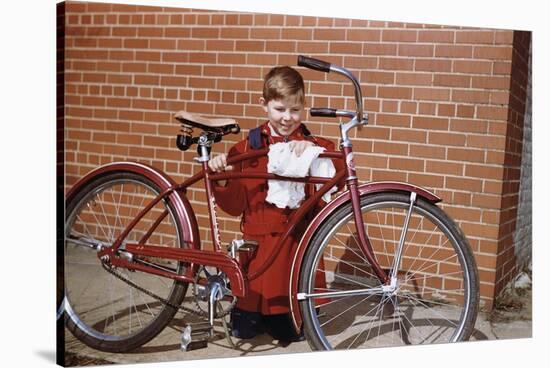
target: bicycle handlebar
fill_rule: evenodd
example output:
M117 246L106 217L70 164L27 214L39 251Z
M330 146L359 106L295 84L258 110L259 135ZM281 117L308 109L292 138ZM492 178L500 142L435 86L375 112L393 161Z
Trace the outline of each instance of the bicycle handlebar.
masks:
M336 109L328 108L317 108L313 107L311 108L310 109L310 115L314 117L337 117L337 111Z
M328 73L329 72L334 72L343 75L351 81L354 87L355 100L356 104L356 118L358 123L361 123L364 118L363 111L363 105L361 88L358 80L351 72L344 68L321 60L300 55L298 56L297 65L305 67L315 70ZM337 114L333 115L331 111L329 114L329 109L323 110L328 114L321 115L311 115L314 116L319 116L334 117L338 116ZM314 110L310 109L310 113L313 114ZM318 109L317 112L321 113L322 109Z
M297 65L300 66L306 67L311 69L327 73L331 71L331 64L324 61L300 55L299 54L298 58Z

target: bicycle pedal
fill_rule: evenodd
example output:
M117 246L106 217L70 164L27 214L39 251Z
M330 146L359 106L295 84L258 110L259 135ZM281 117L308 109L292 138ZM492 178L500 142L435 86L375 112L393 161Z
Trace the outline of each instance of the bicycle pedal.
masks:
M206 348L209 340L212 336L213 332L213 327L207 322L202 322L198 323L188 323L182 332L181 337L181 351L188 351Z
M235 258L238 251L239 252L246 252L251 253L255 251L255 250L258 246L258 242L253 240L235 239L234 239L228 247L228 250L232 257Z

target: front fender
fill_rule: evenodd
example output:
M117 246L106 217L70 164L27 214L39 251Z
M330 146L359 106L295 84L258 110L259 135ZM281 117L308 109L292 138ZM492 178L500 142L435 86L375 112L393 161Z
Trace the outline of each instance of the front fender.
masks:
M134 162L114 162L98 167L90 172L73 185L66 195L66 201L69 202L74 195L93 178L115 172L125 171L142 175L146 177L157 185L163 191L171 187L176 185L175 181L162 171L146 164ZM168 196L181 221L183 236L183 241L187 242L191 248L200 249L200 238L195 214L188 200L184 194L179 192L173 191Z
M292 264L290 274L290 288L289 293L291 314L296 332L300 330L302 323L299 304L297 297L299 278L304 256L310 242L316 231L322 224L327 219L340 207L350 200L350 196L349 191L345 191L329 203L320 211L309 225L304 234L296 250ZM414 192L419 196L430 202L435 203L440 202L442 199L433 193L422 188L408 183L388 181L381 181L379 182L372 182L363 184L358 187L360 197L371 194L383 192L404 192L409 193Z

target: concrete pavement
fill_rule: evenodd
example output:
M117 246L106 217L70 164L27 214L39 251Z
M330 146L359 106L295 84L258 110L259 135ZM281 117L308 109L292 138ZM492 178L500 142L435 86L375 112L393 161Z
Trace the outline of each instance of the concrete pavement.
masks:
M189 315L183 320L184 313L178 313L172 322L165 330L149 343L130 353L121 354L100 352L87 347L74 338L68 330L66 330L66 351L75 354L92 362L96 359L100 362L125 363L134 363L180 361L215 358L298 353L312 351L306 341L291 344L287 346L283 346L266 334L261 335L251 340L241 340L233 338L235 348L231 347L225 336L221 323L217 322L215 328L215 335L211 340L207 348L186 352L180 351L180 332L189 320ZM517 302L514 308L505 307L490 314L480 312L471 341L527 338L532 336L531 307L531 295L529 290L522 294L519 309ZM86 364L83 359L80 364Z

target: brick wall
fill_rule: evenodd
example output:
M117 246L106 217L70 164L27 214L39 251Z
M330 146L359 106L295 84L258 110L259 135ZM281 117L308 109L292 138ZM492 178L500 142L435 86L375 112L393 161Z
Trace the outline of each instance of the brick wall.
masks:
M517 261L515 257L514 236L516 232L519 192L520 186L523 143L524 114L526 109L529 67L530 32L514 32L510 93L508 108L506 140L504 162L504 172L502 192L501 217L499 236L499 244L497 252L496 279L496 287L495 294L499 293L504 287L517 273Z
M514 236L515 254L517 258L517 264L520 269L528 266L532 260L532 177L532 92L531 67L529 67L528 86L527 91L524 122L521 173L516 229ZM531 64L532 56L530 51L529 61Z
M247 130L263 122L266 117L258 104L264 74L274 65L295 65L297 54L304 54L336 63L352 70L362 82L365 108L370 114L371 126L357 133L354 143L356 161L362 180L402 180L430 188L444 199L443 207L455 218L467 235L474 250L480 271L482 304L491 309L494 294L513 271L513 246L510 237L514 230L517 201L517 179L521 162L522 108L519 103L524 86L523 74L514 70L523 61L528 35L505 30L479 29L376 21L208 11L137 6L69 2L66 6L65 71L65 160L66 188L97 165L117 160L136 160L154 165L180 181L199 170L193 150L183 153L176 149L174 137L179 128L172 116L179 110L236 118L244 129L240 136L230 137L214 148L214 152L224 152L236 141L245 137ZM353 108L353 91L339 76L300 69L306 81L307 106ZM203 240L209 239L204 193L200 187L187 193L196 210ZM338 140L338 121L307 117L306 123L313 133ZM229 241L238 229L238 219L222 219L222 240Z

